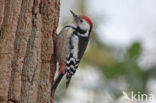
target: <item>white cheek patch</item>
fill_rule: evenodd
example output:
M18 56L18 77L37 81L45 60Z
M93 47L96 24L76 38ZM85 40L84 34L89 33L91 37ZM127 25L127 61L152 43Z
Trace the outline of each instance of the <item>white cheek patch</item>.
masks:
M84 34L81 34L79 33L77 34L83 37L88 37L89 36L89 32L90 26L85 20L84 23L80 25L80 29L84 30L85 32L85 30L88 31Z
M90 26L85 20L80 26L82 30L87 30L91 27Z

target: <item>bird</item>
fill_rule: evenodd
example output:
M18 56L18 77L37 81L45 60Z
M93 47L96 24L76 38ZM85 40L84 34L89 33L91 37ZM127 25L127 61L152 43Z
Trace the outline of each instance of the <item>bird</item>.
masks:
M56 57L57 61L59 64L59 70L58 75L56 78L52 87L52 96L54 95L55 91L59 84L63 76L66 75L66 87L67 89L69 85L72 77L75 73L83 56L88 44L88 43L92 28L93 28L93 23L90 18L84 15L78 15L71 10L70 9L71 15L72 13L73 18L72 22L64 26L63 28L57 36L56 39Z

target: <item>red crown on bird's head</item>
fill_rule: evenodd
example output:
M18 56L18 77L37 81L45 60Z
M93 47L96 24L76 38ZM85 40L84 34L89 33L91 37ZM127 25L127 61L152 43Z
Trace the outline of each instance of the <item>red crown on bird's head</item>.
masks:
M90 18L84 15L81 17L84 19L90 24L91 28L93 27L93 24Z

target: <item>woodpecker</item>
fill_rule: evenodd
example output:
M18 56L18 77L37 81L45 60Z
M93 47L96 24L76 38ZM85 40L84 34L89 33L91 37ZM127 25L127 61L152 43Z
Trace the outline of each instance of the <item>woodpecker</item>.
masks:
M58 75L55 80L52 89L52 95L53 95L59 83L64 75L66 75L66 88L68 88L70 81L72 77L75 73L79 65L81 59L86 49L90 35L93 25L93 24L89 17L88 17L84 15L78 15L72 11L70 11L73 17L73 19L72 23L69 24L64 27L59 34L56 39L56 57L59 64L59 70Z

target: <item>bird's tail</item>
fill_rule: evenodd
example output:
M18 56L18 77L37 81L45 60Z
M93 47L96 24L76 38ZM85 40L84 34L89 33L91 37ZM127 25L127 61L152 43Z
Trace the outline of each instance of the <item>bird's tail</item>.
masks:
M62 74L58 75L58 76L54 82L53 86L51 90L51 92L52 94L50 95L54 96L56 88L57 88L61 80L64 75L65 74Z
M69 85L71 80L72 76L71 74L67 73L66 78L66 87L67 89Z

